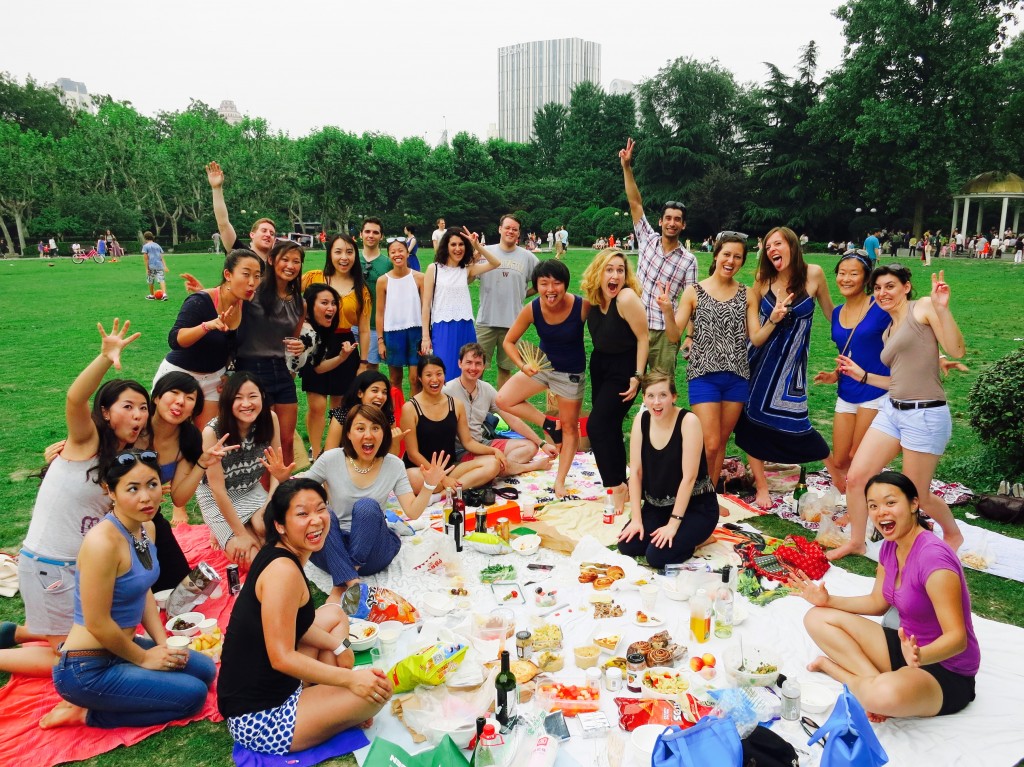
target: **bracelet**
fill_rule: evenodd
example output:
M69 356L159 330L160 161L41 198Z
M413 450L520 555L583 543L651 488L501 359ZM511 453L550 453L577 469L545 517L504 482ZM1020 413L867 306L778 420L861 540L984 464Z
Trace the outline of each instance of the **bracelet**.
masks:
M669 518L682 522L684 518L683 515L677 515L673 514L669 516L671 517Z
M868 376L868 371L865 370L864 374L860 381L861 384L866 384Z
M638 371L634 371L633 375L630 377L635 378L639 379L638 380L642 378L642 373Z
M369 364L367 359L359 359L359 364Z
M767 321L773 325L777 325L779 323L777 323L770 318L769 316Z
M424 481L423 488L424 489L430 491L431 493L436 489L437 485L431 485L425 482Z
M201 321L201 327L205 333L209 333L210 331L205 321L204 320L202 323Z
M198 460L197 459L196 464L196 465L205 471L208 470L209 466L208 465L206 466L202 465L200 461Z

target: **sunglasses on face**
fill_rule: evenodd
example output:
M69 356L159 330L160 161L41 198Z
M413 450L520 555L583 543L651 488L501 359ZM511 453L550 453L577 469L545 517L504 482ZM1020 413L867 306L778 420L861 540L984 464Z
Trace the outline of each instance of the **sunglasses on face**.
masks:
M134 464L138 461L150 463L155 463L159 460L156 452L148 450L144 451L133 451L120 453L115 458L116 462L121 466L129 466Z

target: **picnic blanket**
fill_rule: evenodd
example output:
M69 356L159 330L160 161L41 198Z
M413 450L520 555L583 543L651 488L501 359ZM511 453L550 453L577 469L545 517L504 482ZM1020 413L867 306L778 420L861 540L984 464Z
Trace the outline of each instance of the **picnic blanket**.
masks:
M0 765L18 765L22 767L51 767L56 764L87 759L122 746L133 745L169 726L179 726L202 719L222 721L216 703L216 682L212 687L202 710L193 717L158 726L105 729L82 726L73 726L44 730L38 728L38 721L61 701L49 678L36 678L14 675L0 692ZM205 525L176 527L174 533L190 564L206 561L223 577L228 561L221 552L212 550L209 545L209 530ZM209 600L197 609L208 617L217 617L220 627L226 627L234 600L225 593L220 598Z

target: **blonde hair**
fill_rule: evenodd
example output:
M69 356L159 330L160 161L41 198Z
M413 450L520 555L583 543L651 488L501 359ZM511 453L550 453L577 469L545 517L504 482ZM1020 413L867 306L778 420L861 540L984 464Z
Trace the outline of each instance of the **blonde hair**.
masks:
M629 261L624 252L618 248L605 248L598 253L586 268L581 279L581 291L588 302L598 305L603 305L601 286L603 272L609 261L614 257L621 257L625 266L625 280L624 287L631 288L639 297L641 293L641 287Z

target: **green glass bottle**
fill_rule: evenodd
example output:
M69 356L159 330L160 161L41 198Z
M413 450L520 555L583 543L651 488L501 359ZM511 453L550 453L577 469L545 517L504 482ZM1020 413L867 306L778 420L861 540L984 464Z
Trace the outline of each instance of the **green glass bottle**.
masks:
M500 671L495 680L496 695L495 712L496 719L504 727L508 727L515 722L518 705L518 687L515 677L510 670L510 655L508 650L502 650L500 658L501 662Z

